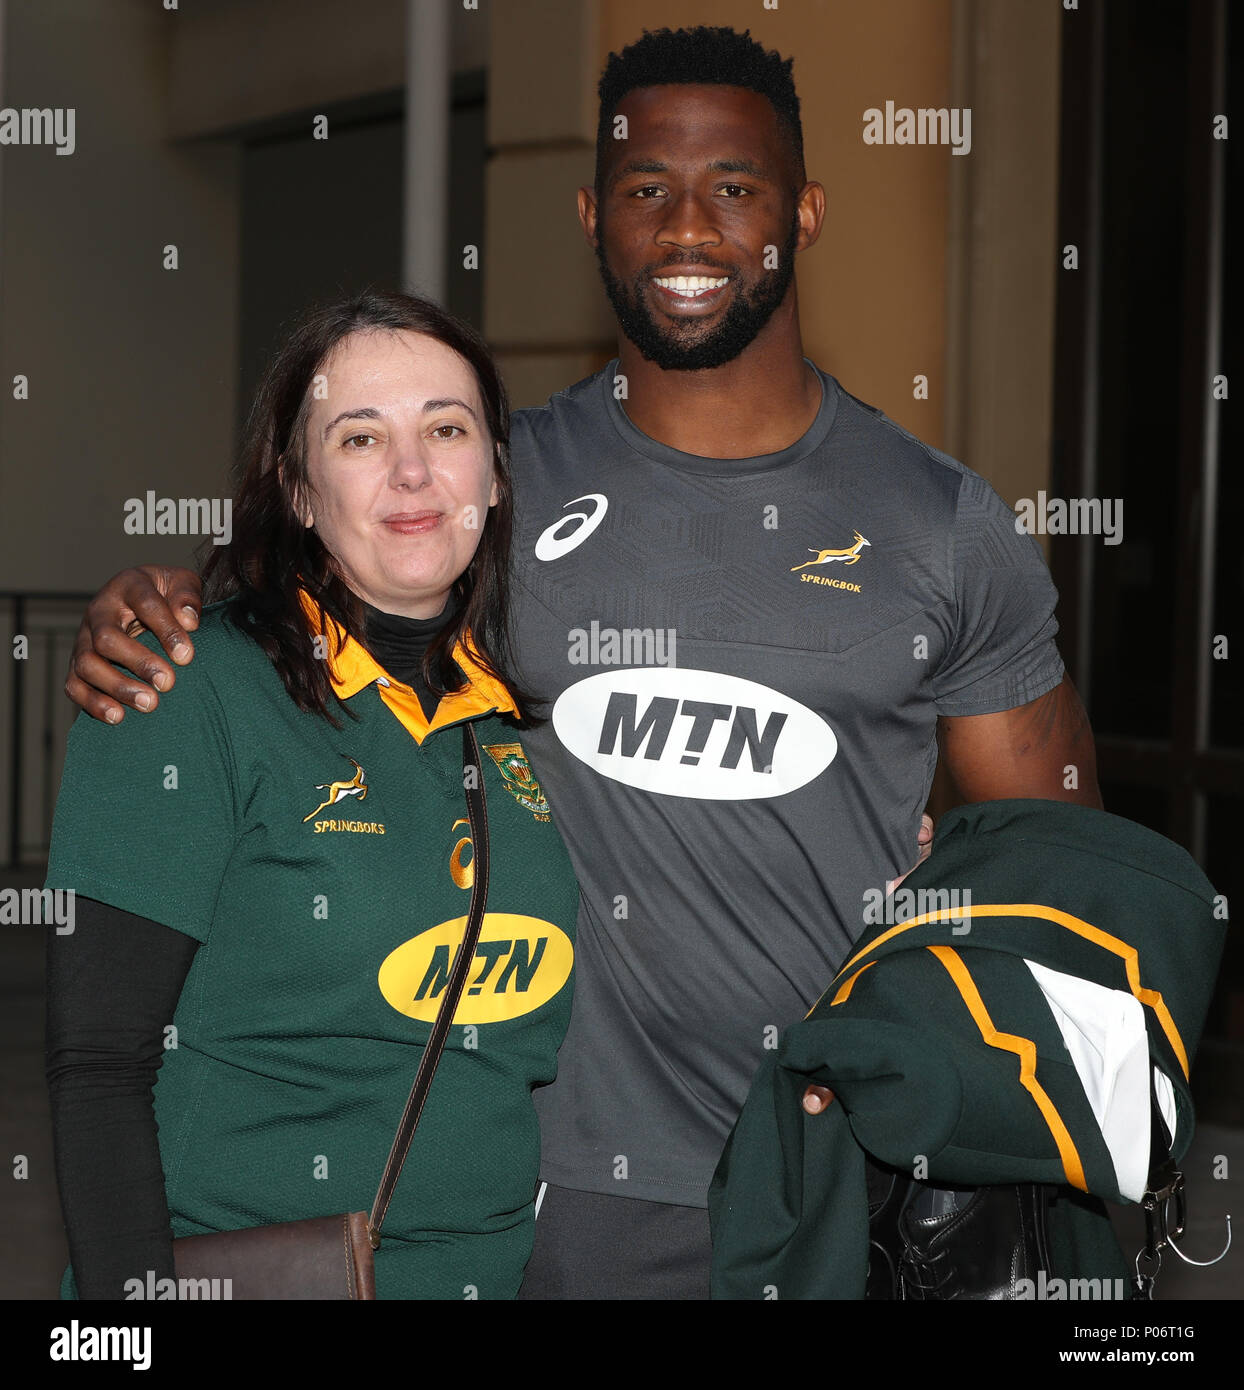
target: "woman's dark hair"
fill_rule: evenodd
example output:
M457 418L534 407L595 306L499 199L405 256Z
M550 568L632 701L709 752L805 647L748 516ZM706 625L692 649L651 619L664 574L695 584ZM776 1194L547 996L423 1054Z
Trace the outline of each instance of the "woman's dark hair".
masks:
M494 449L498 502L488 510L476 554L453 586L444 625L430 645L423 662L424 679L436 695L463 688L464 681L451 657L456 643L468 632L479 664L505 684L522 710L528 697L514 681L508 627L508 576L513 510L509 450L510 404L487 346L475 330L430 301L411 294L371 290L352 298L315 308L305 314L276 352L257 391L246 429L232 513L233 535L231 545L212 548L202 568L207 602L230 598L230 618L264 649L298 707L338 722L328 710L333 691L327 661L317 659L298 591L302 587L353 639L365 643L364 610L314 529L302 522L296 500L308 495L306 431L316 377L338 345L355 333L410 331L432 338L456 352L474 371Z

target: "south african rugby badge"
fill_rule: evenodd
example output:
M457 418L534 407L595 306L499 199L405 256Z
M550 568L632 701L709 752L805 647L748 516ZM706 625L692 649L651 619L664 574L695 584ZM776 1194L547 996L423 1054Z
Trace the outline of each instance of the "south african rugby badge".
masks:
M507 744L485 745L484 751L491 756L503 776L506 788L521 806L532 813L538 821L550 820L550 809L519 742Z

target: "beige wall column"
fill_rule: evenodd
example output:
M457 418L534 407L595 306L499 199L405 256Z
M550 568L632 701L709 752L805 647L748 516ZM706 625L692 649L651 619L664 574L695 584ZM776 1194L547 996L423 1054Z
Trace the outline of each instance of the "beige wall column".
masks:
M1004 6L980 0L953 0L952 102L973 110L973 143L971 157L951 160L948 239L946 250L946 375L944 448L986 478L1009 505L1048 486L1050 475L1058 185L1060 10L1039 0L1009 0ZM940 766L929 807L937 816L958 800ZM1048 556L1048 537L1039 538Z
M1049 486L1055 301L1059 259L1057 233L1061 10L1040 0L1011 0L1003 6L980 0L954 0L954 102L973 108L972 156L952 161L949 241L946 266L948 335L945 448L987 478L1008 504Z
M542 404L549 395L597 369L613 354L615 339L612 317L599 282L593 256L582 235L575 209L575 191L593 178L596 105L598 6L595 0L526 0L497 6L492 13L488 111L489 159L486 192L484 332L495 349L515 406Z

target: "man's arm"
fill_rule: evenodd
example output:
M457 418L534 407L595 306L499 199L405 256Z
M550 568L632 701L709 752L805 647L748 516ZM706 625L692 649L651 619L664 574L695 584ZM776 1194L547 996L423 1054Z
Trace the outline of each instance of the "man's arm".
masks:
M124 716L122 705L148 712L158 705L158 691L170 690L176 680L171 666L133 639L144 630L151 630L174 661L183 666L193 658L193 648L186 634L198 627L202 603L201 584L197 575L185 568L145 566L119 572L97 593L88 606L71 655L65 688L68 698L101 722L118 723ZM118 671L112 663L127 669L132 675Z
M1071 680L1066 675L1057 687L1028 704L994 714L939 718L938 731L942 756L965 803L1018 798L1065 800L1101 809L1093 736L1084 707Z

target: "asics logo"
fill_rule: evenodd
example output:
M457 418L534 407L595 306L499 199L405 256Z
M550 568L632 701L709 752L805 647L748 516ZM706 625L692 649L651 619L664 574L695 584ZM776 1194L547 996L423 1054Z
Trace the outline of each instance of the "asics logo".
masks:
M537 559L547 562L561 558L576 548L595 531L603 519L608 507L608 500L605 495L592 493L574 499L563 505L568 507L578 503L593 503L592 511L578 511L564 515L542 532L535 545L534 552Z

